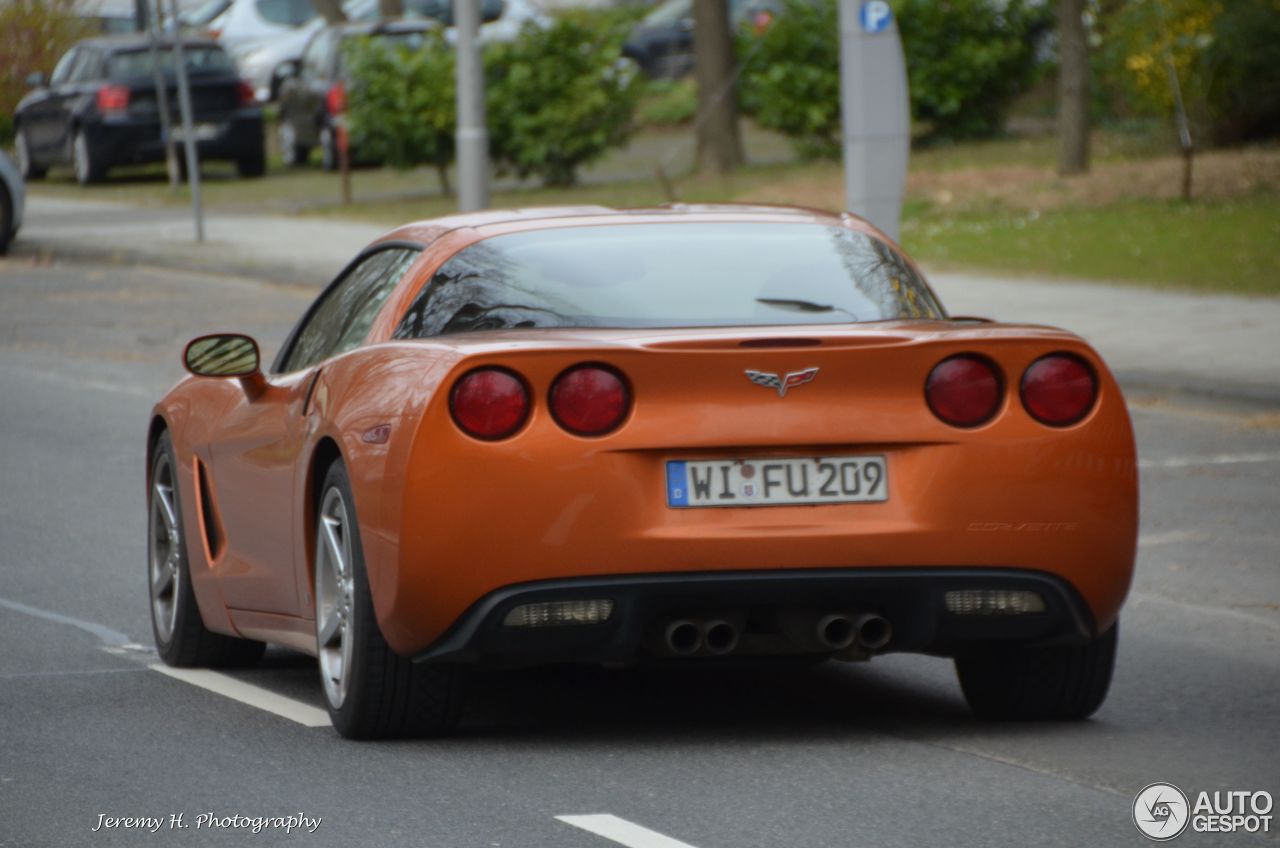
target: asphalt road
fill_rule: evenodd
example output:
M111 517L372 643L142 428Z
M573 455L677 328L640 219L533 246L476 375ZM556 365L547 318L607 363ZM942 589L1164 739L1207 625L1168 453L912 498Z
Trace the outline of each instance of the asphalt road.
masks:
M1142 845L1130 818L1134 794L1149 783L1167 780L1188 791L1280 789L1280 410L1131 394L1143 465L1143 521L1138 578L1123 620L1119 662L1110 698L1092 721L1065 724L991 724L969 717L948 661L897 655L861 665L828 664L808 670L554 670L484 677L458 736L442 741L360 744L153 671L145 580L143 446L149 405L180 375L180 345L198 332L235 329L255 333L269 356L312 293L240 280L136 268L9 262L0 268L0 846L309 845L605 848L619 844L664 848L969 845ZM304 705L323 704L312 660L272 650L261 667L235 677ZM313 831L195 826L208 813L221 817L302 815L322 818ZM648 830L616 842L557 817L606 813ZM1275 821L1270 836L1183 834L1176 845L1277 844ZM105 817L160 816L160 829L104 827Z

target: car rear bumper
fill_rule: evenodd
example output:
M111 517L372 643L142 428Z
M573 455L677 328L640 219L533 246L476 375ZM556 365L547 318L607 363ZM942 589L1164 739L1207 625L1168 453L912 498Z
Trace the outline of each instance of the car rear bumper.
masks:
M989 644L1079 644L1096 637L1096 626L1086 603L1068 583L1055 576L1033 570L923 567L882 569L829 569L639 575L550 580L505 587L478 600L441 638L413 659L426 662L464 662L498 666L520 666L568 662L601 663L681 656L670 650L663 634L672 621L730 621L738 635L736 647L720 656L833 655L857 660L877 653L908 652L954 656ZM833 614L882 616L889 626L888 642L869 651L856 645L840 652L812 642L805 624ZM612 612L604 623L535 628L507 626L503 620L520 605L569 600L610 600ZM1043 600L1044 611L1019 614L962 615L948 610L946 593L967 590L1031 591ZM689 653L693 660L710 652L701 650Z
M164 161L165 153L160 124L156 120L130 118L104 119L88 129L88 138L97 157L107 166L137 164ZM210 117L200 116L194 123L199 133L201 127L208 127L209 137L198 137L197 147L200 159L231 160L263 154L264 149L263 122L260 109L242 109L233 114Z

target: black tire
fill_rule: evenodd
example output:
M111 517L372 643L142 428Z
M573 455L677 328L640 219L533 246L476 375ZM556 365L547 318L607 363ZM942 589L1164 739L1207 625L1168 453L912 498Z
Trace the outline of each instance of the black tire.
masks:
M1082 646L1004 649L955 659L957 672L965 697L974 713L983 718L1007 720L1067 720L1087 718L1097 710L1106 698L1112 676L1117 647L1118 623L1095 640Z
M83 186L101 182L105 179L107 172L107 166L102 160L100 155L94 151L93 147L83 129L77 129L72 139L72 163L77 182Z
M337 459L329 468L320 487L316 522L318 535L315 562L315 584L317 636L322 688L334 728L345 738L370 739L435 736L447 733L456 726L461 709L465 680L463 667L447 664L417 664L395 653L387 644L378 626L371 598L353 495L343 461ZM332 559L325 560L322 522L326 517L338 514L330 493L337 492L346 521L338 532L350 554L350 594L344 602L341 588L324 589L321 576L331 574ZM350 676L339 702L335 706L333 689L340 687L336 679L327 679L323 649L339 650L347 636L354 640L350 646L350 664L342 664L342 673ZM347 635L320 645L321 625L331 614L326 598L344 605Z
M266 172L265 153L260 149L256 153L241 157L236 160L237 175L242 178L259 178L264 176Z
M203 622L191 583L179 489L176 483L177 462L169 433L165 431L158 441L152 455L152 470L148 494L148 577L153 636L158 654L166 664L179 667L203 666L218 667L240 667L255 664L265 651L265 643L217 634L207 629ZM167 483L170 489L176 533L166 538L173 543L169 550L176 559L176 571L171 594L173 609L171 626L160 621L161 612L157 600L157 545L164 523L156 502L158 487ZM166 481L162 470L168 467L171 475Z
M15 154L19 171L23 179L28 182L43 179L48 171L48 166L36 164L32 156L29 144L26 139L25 130L19 128L15 134Z
M11 196L8 190L4 185L0 183L0 255L6 255L11 240L14 234L13 222L14 218L14 210Z

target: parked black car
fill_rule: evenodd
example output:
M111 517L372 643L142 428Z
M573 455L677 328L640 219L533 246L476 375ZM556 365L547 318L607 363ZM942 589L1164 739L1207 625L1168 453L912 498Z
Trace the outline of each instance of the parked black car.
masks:
M623 55L634 60L645 74L653 78L676 78L684 76L693 70L693 0L668 0L659 5L634 27L623 47ZM783 9L783 0L729 0L731 22L735 28L748 24L762 31Z
M282 71L285 77L280 90L278 136L282 158L286 165L301 165L307 162L313 148L320 146L323 167L330 171L338 168L338 119L346 109L347 71L343 49L354 40L361 38L375 39L389 48L406 47L414 51L422 46L428 32L440 27L436 21L428 19L362 22L334 25L321 30L312 37L298 62L287 64ZM363 157L353 148L350 152L352 160L370 164L368 157ZM452 81L444 80L441 85L452 85Z
M94 38L79 42L60 60L49 80L35 73L27 81L35 89L20 102L14 116L16 159L26 180L42 178L51 165L71 164L81 185L102 180L112 166L163 161L164 150L155 83L153 56L147 36L135 35ZM195 38L184 41L183 49L191 88L194 128L200 160L234 160L241 176L260 177L265 171L263 116L250 87L239 78L233 61L216 42ZM174 131L181 133L172 42L161 42L155 55L160 59Z

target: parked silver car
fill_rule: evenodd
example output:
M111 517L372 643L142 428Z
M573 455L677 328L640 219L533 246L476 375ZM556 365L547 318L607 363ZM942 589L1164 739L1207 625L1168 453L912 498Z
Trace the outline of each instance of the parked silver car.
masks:
M21 224L25 203L25 185L17 167L4 152L0 150L0 255L5 254L11 241L16 234Z

